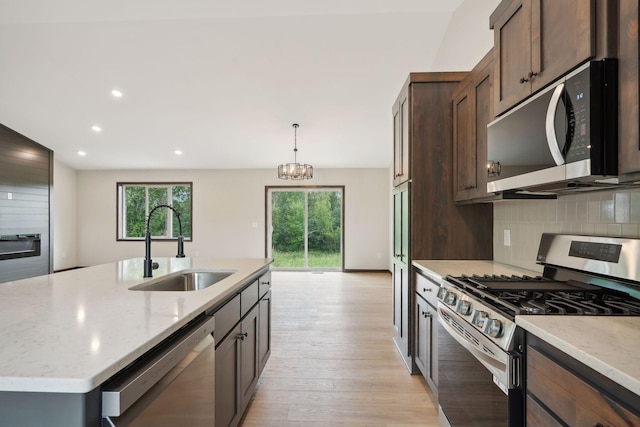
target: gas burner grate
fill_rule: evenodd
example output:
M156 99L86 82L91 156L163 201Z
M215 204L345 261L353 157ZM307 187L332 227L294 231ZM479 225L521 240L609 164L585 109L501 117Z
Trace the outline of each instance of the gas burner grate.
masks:
M559 281L540 276L535 277L524 275L483 275L475 274L456 277L447 277L448 281L465 289L486 303L508 315L542 314L551 315L640 315L640 301L625 293L572 280Z

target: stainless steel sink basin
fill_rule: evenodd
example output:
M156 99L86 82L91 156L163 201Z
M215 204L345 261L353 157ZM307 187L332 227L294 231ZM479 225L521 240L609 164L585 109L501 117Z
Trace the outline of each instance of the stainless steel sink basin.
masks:
M194 291L203 289L215 284L236 272L228 269L227 271L209 271L187 272L179 274L140 284L130 288L130 290L153 291Z

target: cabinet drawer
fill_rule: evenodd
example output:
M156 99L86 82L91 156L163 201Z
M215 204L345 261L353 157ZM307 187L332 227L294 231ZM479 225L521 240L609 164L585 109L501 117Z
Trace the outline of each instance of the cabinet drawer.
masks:
M430 304L435 307L437 306L437 296L440 286L436 283L430 279L417 272L416 273L416 292L422 297Z
M271 272L268 272L259 278L259 298L262 298L269 290L271 286Z
M526 423L527 427L563 427L563 425L559 422L548 412L535 401L531 396L526 396Z
M250 285L242 291L240 297L241 313L241 317L244 317L258 301L259 287L259 281L257 280Z
M640 425L640 416L632 413L621 406L603 391L598 390L541 353L531 347L527 347L527 394L534 396L560 419L569 425L581 426L592 425Z
M236 295L234 298L214 313L215 321L215 325L214 336L216 340L216 343L220 343L222 340L228 333L240 320L240 295Z

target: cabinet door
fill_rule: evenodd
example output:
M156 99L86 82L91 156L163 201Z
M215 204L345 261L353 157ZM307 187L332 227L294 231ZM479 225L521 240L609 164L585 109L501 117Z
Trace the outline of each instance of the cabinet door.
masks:
M241 410L241 414L251 398L259 376L258 359L258 348L259 334L258 315L259 307L257 304L241 322L240 345L240 356L239 379Z
M394 249L393 272L393 315L394 339L408 367L411 367L410 350L410 329L409 320L412 307L410 299L409 266L410 259L409 252L409 187L407 182L397 189L394 195Z
M487 125L494 119L493 108L493 59L489 60L478 72L473 81L474 109L474 117L473 124L474 128L475 154L476 161L474 170L475 174L474 188L471 189L471 198L481 198L487 196Z
M532 90L536 91L588 59L595 56L596 36L595 25L595 0L529 0L531 4L531 71L535 74L531 79Z
M436 310L428 303L416 294L415 330L414 353L414 361L434 393L437 393L438 376L437 374L438 368L437 339L436 320L437 314Z
M231 331L227 337L221 342L218 345L215 352L215 425L225 427L236 425L240 419L241 409L239 398L239 392L237 379L239 371L240 345L241 325L237 324Z
M259 371L259 375L261 375L271 352L271 311L272 304L271 299L272 295L270 289L259 302L259 328L258 349Z
M453 119L454 127L453 131L454 163L454 200L461 201L470 199L470 191L476 184L476 167L477 169L476 147L474 131L472 124L474 115L473 108L474 102L470 84L466 84L457 94L453 100Z
M494 32L495 66L495 76L496 82L494 92L495 113L500 114L523 99L531 93L530 77L531 67L531 4L529 0L515 0L510 5L496 20L493 26Z
M393 302L394 340L408 368L411 370L410 333L411 333L409 323L411 307L409 286L408 267L403 263L394 263L393 292Z
M640 127L639 112L640 97L638 32L639 12L638 0L620 0L619 47L619 115L619 162L621 181L635 181L640 180Z
M427 302L417 295L416 294L415 317L414 355L414 362L426 380L428 378L429 360L429 336L430 326L429 324L431 320Z
M394 178L393 182L395 187L410 179L409 158L409 94L407 86L402 91L393 109L394 125Z
M493 51L487 54L469 74L456 91L453 98L453 110L454 132L453 144L454 148L454 200L459 201L464 201L482 198L488 196L486 189L487 183L486 167L487 163L487 124L493 120Z

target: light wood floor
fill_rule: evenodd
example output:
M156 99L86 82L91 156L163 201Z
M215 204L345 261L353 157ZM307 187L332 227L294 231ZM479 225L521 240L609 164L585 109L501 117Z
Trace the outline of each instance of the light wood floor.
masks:
M262 426L395 426L437 426L437 404L429 388L420 376L409 374L393 344L391 320L391 275L384 273L322 273L272 272L272 352L241 425L245 427Z

